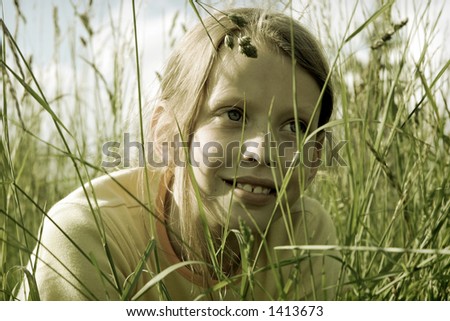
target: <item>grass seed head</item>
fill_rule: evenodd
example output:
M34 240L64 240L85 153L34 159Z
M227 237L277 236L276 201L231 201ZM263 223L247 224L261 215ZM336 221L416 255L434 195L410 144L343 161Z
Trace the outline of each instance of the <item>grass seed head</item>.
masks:
M237 26L241 28L245 27L247 25L247 21L241 16L236 14L229 14L228 17L230 20L232 22Z
M257 50L255 46L251 43L251 38L248 36L240 36L239 38L238 36L239 52L241 53L248 57L253 58L257 58Z
M241 46L240 44L239 48L239 52L250 58L257 58L257 50L255 46L251 44L247 44L249 45Z
M229 34L226 35L224 41L225 44L228 48L233 49L234 47L234 40L233 35L229 33Z
M241 36L243 37L239 37L238 40L239 46L243 46L244 47L250 45L251 45L251 38L248 36Z

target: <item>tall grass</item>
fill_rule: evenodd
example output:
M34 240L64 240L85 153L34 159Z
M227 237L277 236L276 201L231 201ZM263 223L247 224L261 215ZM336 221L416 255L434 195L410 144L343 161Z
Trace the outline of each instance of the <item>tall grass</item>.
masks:
M414 2L414 15L405 15L397 9L395 1L372 1L373 7L361 9L362 4L343 9L341 31L337 35L329 21L338 18L332 4L311 1L305 8L305 14L321 17L316 28L332 61L332 80L337 90L337 121L330 124L334 139L328 151L341 142L347 142L339 152L344 163L325 163L308 193L321 201L330 212L335 222L351 289L341 298L355 300L450 300L450 165L449 52L444 50L437 23L446 13L434 3ZM108 24L99 29L93 26L94 12L90 5L72 5L73 19L62 31L58 5L52 8L53 30L52 67L53 87L48 89L42 68L34 62L36 53L24 51L18 43L27 22L19 1L14 3L17 12L4 12L2 22L1 78L0 203L0 296L1 300L13 300L19 283L27 272L24 268L37 241L40 224L51 206L76 187L103 172L100 166L102 145L107 140L121 141L122 125L132 104L131 96L141 98L140 77L126 61L130 58L139 66L138 42L122 30L135 30L108 8ZM113 51L99 51L96 42L104 28L113 36ZM174 28L184 29L179 10L173 17L168 17L170 27L166 37L172 44ZM184 9L189 17L205 13L196 1ZM62 43L69 46L69 71L61 61ZM107 57L111 63L113 72L105 71L101 60ZM273 3L289 12L290 5L280 1ZM168 271L164 271L148 287L155 285ZM243 230L242 245L251 240ZM351 16L354 9L364 18ZM5 14L15 15L15 19L5 19ZM6 25L4 21L15 21L14 25ZM417 34L422 34L422 41L417 42ZM121 8L131 5L121 1ZM329 152L323 159L333 159Z

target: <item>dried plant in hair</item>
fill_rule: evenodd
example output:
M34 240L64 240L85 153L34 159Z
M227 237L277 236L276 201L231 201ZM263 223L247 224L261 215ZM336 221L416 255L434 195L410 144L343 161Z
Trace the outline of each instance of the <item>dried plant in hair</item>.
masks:
M248 25L248 22L244 16L238 13L227 13L220 10L204 3L195 1L195 5L193 1L190 1L190 4L199 18L205 28L203 21L200 17L200 14L196 6L196 4L206 11L208 15L227 31L227 33L224 39L224 43L228 48L233 49L235 44L235 36L238 40L239 49L238 51L242 54L250 58L257 58L257 50L255 46L251 43L250 37L242 35L240 31ZM209 11L206 7L209 7L222 14L228 18L231 23L237 27L238 32L231 30L224 25L216 16ZM209 39L213 42L209 33L206 29Z
M231 31L225 36L224 43L228 48L233 49L234 47L234 37L237 36L238 40L239 52L244 55L250 58L257 58L257 48L251 43L251 39L248 35L243 36L242 34L236 35ZM235 14L228 14L227 16L230 21L240 29L244 27L248 24L246 20L241 15Z

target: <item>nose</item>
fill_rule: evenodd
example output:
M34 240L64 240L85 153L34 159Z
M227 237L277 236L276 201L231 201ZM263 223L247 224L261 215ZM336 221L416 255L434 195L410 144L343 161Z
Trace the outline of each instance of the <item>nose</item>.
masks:
M265 165L270 166L271 162L271 153L270 149L275 142L270 141L270 134L268 133L261 132L248 139L243 142L241 152L241 161L244 166L248 166Z

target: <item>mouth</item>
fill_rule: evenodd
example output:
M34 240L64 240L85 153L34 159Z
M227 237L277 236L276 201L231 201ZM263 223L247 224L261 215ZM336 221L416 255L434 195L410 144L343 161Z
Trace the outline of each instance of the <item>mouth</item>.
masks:
M235 185L234 180L230 180L224 179L224 182L232 188L234 184L235 190L240 190L257 195L276 195L276 190L272 182L264 180L256 179L243 178L241 179L236 179Z

